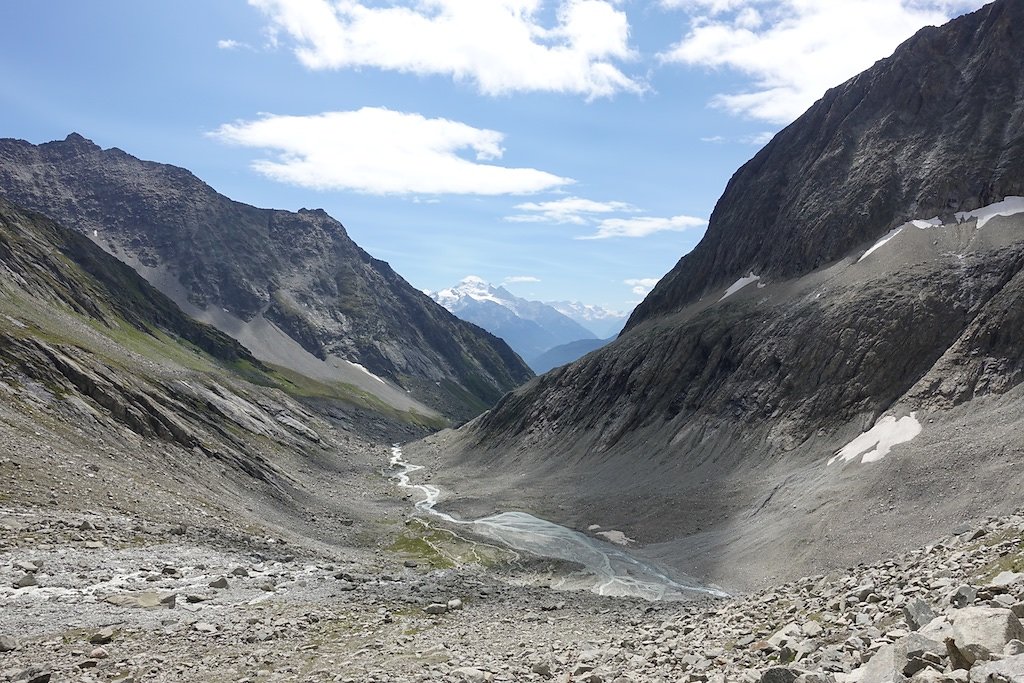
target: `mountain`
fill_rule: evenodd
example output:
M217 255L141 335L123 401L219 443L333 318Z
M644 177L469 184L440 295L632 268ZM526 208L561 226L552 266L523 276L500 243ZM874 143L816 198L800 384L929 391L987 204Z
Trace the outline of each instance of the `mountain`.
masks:
M900 556L731 598L651 602L583 591L553 592L588 580L578 564L531 559L526 553L441 531L410 515L415 499L386 478L391 451L383 439L408 438L410 432L361 436L367 415L315 410L274 384L274 375L223 334L188 319L138 275L78 233L0 200L0 541L5 557L2 651L5 681L134 680L168 669L173 655L175 680L223 681L258 660L270 679L327 678L386 681L583 680L677 681L682 669L709 671L684 678L729 681L829 680L896 681L929 662L916 681L1018 681L1022 656L1016 655L1022 630L1017 618L1024 595L1024 514L954 529L939 542ZM507 529L528 543L546 542L556 552L572 548L572 535L530 534L512 518ZM351 633L359 623L372 624L375 647ZM886 626L887 642L865 638L871 623ZM635 561L618 579L625 588L638 580ZM621 532L595 526L594 534L628 543ZM753 648L737 644L772 632L768 642ZM557 643L544 613L556 614ZM166 625L154 636L154 619Z
M214 327L193 320L130 268L102 250L83 235L0 199L0 380L0 391L4 396L3 431L10 438L7 428L28 418L37 431L55 429L64 435L52 443L88 442L88 451L114 444L131 449L145 442L146 449L177 449L203 469L202 460L211 459L251 483L287 488L289 476L274 463L272 453L318 450L326 443L310 425L314 417L286 392L305 400L299 387L314 388L317 383L281 373L257 361L244 346ZM389 420L380 406L358 393L321 386L319 396L336 416L357 424L365 418L364 431L372 431L371 421ZM393 413L386 431L393 436L424 432L416 417Z
M829 91L798 120L783 130L731 178L711 217L706 237L665 276L631 316L628 326L678 309L751 272L763 277L786 278L805 274L848 256L851 251L911 219L941 217L991 204L1006 196L1024 195L1024 115L1018 106L1021 97L1020 2L996 2L943 28L925 27L890 56L858 76Z
M533 358L556 346L583 339L594 339L593 333L554 308L546 304L517 297L502 287L496 287L475 276L468 276L455 286L430 294L431 298L462 319L478 325L504 340L524 359Z
M580 303L575 301L553 301L546 304L578 323L602 339L613 337L619 333L627 320L627 316L619 312L606 309L597 305Z
M104 150L76 133L63 140L37 145L14 139L0 139L0 195L78 230L130 265L195 318L208 322L245 343L259 358L321 380L354 384L403 411L416 401L421 414L442 414L458 421L473 416L532 375L503 341L454 317L407 283L385 263L369 256L352 241L341 224L321 210L284 211L254 208L220 195L185 169L140 160L116 148Z
M557 367L570 363L591 352L609 343L612 339L584 339L551 348L528 362L538 375Z
M476 496L463 502L463 515L516 506L582 529L593 523L621 530L655 555L689 572L742 588L796 575L829 571L925 542L988 515L1012 512L1024 486L1024 384L1024 62L1024 2L1003 0L938 28L925 28L869 70L830 91L735 174L715 208L705 237L657 286L615 341L568 366L553 370L506 396L496 407L457 432L429 438L418 447L443 454L455 481L473 471Z

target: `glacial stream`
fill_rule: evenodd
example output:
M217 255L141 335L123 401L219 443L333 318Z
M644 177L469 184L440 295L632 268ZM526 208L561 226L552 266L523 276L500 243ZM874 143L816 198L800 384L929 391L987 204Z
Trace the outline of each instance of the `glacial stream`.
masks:
M390 468L398 470L390 476L403 488L419 491L424 497L415 502L415 510L440 519L450 524L466 527L468 532L514 550L545 558L557 559L580 564L587 575L581 580L564 580L554 588L588 588L599 595L640 597L649 600L673 600L690 598L700 595L727 597L728 593L702 584L685 575L668 575L666 571L631 555L627 551L560 525L520 512L506 512L474 520L461 520L435 509L441 492L435 485L411 483L410 474L424 468L404 460L401 447L396 445L391 448Z

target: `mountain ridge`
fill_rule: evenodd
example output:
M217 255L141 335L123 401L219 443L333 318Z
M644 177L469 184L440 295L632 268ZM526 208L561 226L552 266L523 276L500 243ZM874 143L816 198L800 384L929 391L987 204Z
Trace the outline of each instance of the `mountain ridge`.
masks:
M1024 116L1024 67L1007 78L991 64L993 54L1023 60L1016 37L1024 4L1002 1L910 40L898 53L839 87L786 130L777 141L737 173L719 202L706 238L662 280L615 341L583 358L534 379L462 429L423 440L421 460L433 456L451 468L449 486L456 489L471 472L477 495L450 504L464 515L486 514L515 504L582 530L596 521L638 539L664 560L729 587L759 585L764 576L828 570L926 542L934 524L978 519L1007 508L1001 497L978 497L977 491L1024 487L1024 449L1011 435L1019 427L1024 386L1024 204L1008 191L1024 184L1024 157L1014 156L1024 141L1024 128L1006 128ZM841 93L873 83L927 83L933 100L962 108L958 79L932 78L931 49L948 50L943 67L979 76L964 97L988 89L1000 96L978 99L986 129L977 130L954 116L940 118L908 148L931 141L942 157L934 176L958 175L951 188L972 188L944 211L925 201L904 205L906 197L923 191L912 174L909 191L891 192L887 181L899 167L890 141L859 148L858 175L841 188L810 171L785 187L771 181L818 157L832 137L856 139L865 131L883 130L903 115L905 87L877 95L891 104L834 121L822 116ZM767 233L757 221L726 223L724 216L748 216L782 188L791 198L820 199L803 217ZM866 210L858 225L820 222L821 211L838 219ZM737 194L753 178L767 179L764 186ZM751 260L761 252L778 256L776 262ZM994 147L973 144L991 133ZM871 210L865 196L883 197ZM807 261L785 259L806 252Z
M1024 4L1001 0L943 26L924 28L870 69L825 93L808 111L780 132L731 178L710 219L705 238L666 275L629 318L627 330L644 320L674 311L748 273L777 278L796 277L847 256L856 246L877 238L906 221L974 209L1011 195L1024 195L1024 116L1019 105L1024 98L1024 56L1014 46L1019 45L1024 24ZM940 128L949 133L937 141L932 132ZM961 146L974 150L967 156Z
M311 358L298 360L296 349L280 349L274 360L304 372L319 358L321 371L330 377L335 357L358 364L455 420L470 418L533 374L505 344L485 331L455 318L409 285L385 263L370 256L350 239L342 225L321 210L283 211L257 208L225 198L184 168L140 160L116 148L104 150L77 133L64 140L37 145L12 139L0 140L0 192L15 202L80 230L110 252L135 266L174 300L230 333L249 324L270 325L280 344L298 343Z

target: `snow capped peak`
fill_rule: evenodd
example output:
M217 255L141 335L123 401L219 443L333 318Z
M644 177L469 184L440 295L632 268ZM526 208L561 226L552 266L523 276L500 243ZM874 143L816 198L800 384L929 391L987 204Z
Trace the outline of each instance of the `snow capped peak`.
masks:
M608 309L592 304L586 304L576 301L557 301L546 303L562 314L573 320L602 339L617 335L625 323L627 315L626 313Z
M607 309L597 305L591 304L586 304L576 301L555 301L546 303L563 314L578 321L588 321L603 320L611 318L624 318L626 313Z
M453 287L441 290L430 295L437 302L454 313L458 311L466 300L485 301L508 307L510 302L514 297L501 288L496 288L481 277L469 274Z

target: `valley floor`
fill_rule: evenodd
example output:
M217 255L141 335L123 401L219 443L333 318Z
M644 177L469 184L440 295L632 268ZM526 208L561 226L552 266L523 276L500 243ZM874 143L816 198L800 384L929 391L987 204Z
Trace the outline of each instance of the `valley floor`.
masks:
M1024 516L997 518L944 542L877 564L797 581L727 600L656 603L553 590L546 586L565 568L540 560L514 565L495 559L456 564L442 542L407 517L412 503L385 476L386 446L353 442L349 451L325 452L321 460L276 464L294 475L288 492L254 489L229 495L213 473L167 465L172 454L141 444L135 453L74 450L71 440L54 439L12 413L4 413L0 475L0 681L462 681L659 682L812 681L980 681L1024 681L1024 572Z

